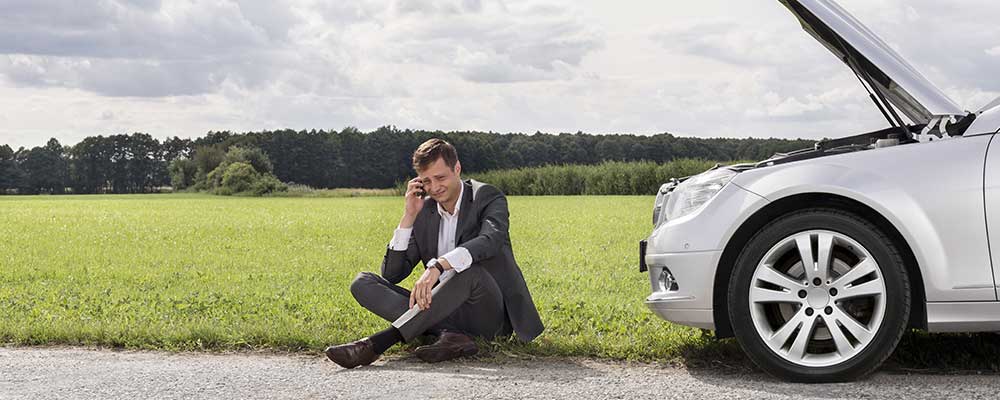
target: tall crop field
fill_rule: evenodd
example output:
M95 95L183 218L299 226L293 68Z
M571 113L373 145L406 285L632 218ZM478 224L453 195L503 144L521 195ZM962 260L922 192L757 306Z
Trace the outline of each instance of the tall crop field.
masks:
M716 162L700 160L677 160L662 164L650 162L607 162L596 165L557 165L507 170L489 171L470 175L473 179L494 184L506 193L513 195L653 195L661 184L672 178L681 178L702 172L712 167Z

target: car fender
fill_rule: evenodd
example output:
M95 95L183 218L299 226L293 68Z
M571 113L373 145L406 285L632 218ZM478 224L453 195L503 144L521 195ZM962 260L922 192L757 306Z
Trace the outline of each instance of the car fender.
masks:
M1000 105L998 105L983 111L973 122L966 131L967 134L974 134L995 133L1000 132Z
M973 301L996 300L984 220L982 185L983 164L989 137L985 136L862 151L755 169L737 175L732 182L772 202L802 194L826 194L844 197L861 203L879 213L896 228L913 252L921 272L928 301Z

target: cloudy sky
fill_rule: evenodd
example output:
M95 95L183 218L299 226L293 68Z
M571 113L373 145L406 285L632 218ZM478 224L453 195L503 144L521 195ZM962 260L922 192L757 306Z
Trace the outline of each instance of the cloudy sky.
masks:
M881 128L885 123L851 73L802 30L778 0L627 1L587 0L90 0L5 0L0 3L0 142L16 147L42 145L50 136L73 145L85 136L142 131L158 136L198 137L210 130L337 129L352 125L366 131L386 124L402 128L510 132L669 133L707 137L824 137ZM873 29L965 108L975 110L1000 95L1000 2L981 0L932 1L928 0L844 0L840 3Z

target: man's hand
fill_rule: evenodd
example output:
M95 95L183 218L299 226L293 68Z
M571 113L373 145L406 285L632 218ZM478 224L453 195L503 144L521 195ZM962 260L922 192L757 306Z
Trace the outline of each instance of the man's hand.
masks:
M415 178L409 181L405 195L405 200L404 215L399 225L400 228L406 229L411 228L417 216L423 207L424 201L423 196L420 194L425 192L424 186L420 178Z
M430 308L431 302L431 294L433 286L437 283L440 273L437 268L428 268L417 281L410 295L409 306L411 309L415 304L419 306L421 310L426 310Z

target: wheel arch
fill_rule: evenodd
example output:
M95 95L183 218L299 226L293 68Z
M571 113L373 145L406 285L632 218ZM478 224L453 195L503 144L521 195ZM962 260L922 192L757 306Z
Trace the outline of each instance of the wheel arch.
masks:
M735 262L741 251L754 234L775 218L803 208L802 204L808 204L808 208L825 207L854 214L874 224L892 239L903 257L906 271L911 282L911 308L908 321L909 328L927 329L926 295L918 262L910 246L896 227L876 210L859 201L840 195L828 193L801 193L775 200L748 217L732 235L724 249L715 273L713 288L713 316L716 336L721 338L733 336L728 307L728 285Z

